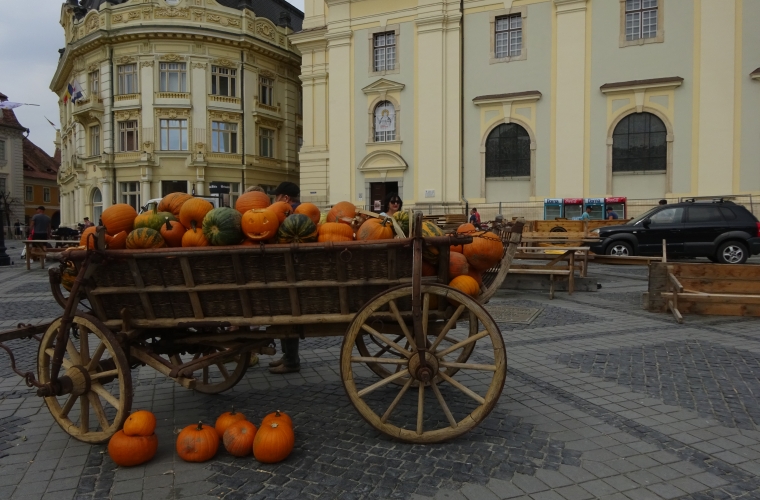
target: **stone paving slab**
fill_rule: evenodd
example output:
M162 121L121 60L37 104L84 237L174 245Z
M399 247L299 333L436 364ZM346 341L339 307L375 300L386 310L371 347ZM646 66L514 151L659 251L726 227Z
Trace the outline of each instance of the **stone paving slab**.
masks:
M645 270L592 265L589 273L603 284L600 293L557 294L554 301L541 294L508 291L492 299L492 307L539 308L541 312L530 325L500 323L509 357L509 375L497 407L481 425L464 436L444 444L428 446L401 444L378 434L361 419L344 394L338 366L341 337L302 340L302 372L275 377L266 371L266 356L229 392L214 396L187 391L147 367L133 369L134 408L153 409L158 419L159 450L154 460L142 466L121 469L110 460L103 445L85 445L68 436L54 422L45 405L9 368L6 355L0 351L0 498L152 499L339 498L583 500L588 499L760 499L760 437L758 404L760 369L760 322L754 319L686 316L685 325L676 325L670 316L650 314L639 309L640 294L647 287ZM290 458L279 464L260 464L252 458L233 458L222 451L211 461L196 465L179 460L174 449L174 433L192 421L210 422L233 405L255 422L275 407L290 412L296 427L296 446ZM45 323L62 314L47 290L47 272L38 268L28 271L18 265L0 269L0 329L11 328L20 322ZM20 366L34 371L36 348L31 342L10 342ZM472 360L488 360L488 353L474 352Z

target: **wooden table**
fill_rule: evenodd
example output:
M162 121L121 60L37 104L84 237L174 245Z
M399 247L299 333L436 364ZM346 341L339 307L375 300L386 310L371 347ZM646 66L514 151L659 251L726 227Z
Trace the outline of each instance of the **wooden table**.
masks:
M46 254L60 252L69 247L75 246L79 246L79 240L22 240L25 246L26 264L27 270L31 270L31 264L32 258L36 257L40 259L41 268L45 269L45 262ZM46 244L54 245L54 248L47 248Z
M544 274L550 276L550 298L554 298L554 276L568 276L568 294L574 293L576 257L580 259L581 269L580 267L581 277L586 277L587 273L589 253L589 247L574 247L560 246L558 247L520 247L515 254L515 259L532 260L550 260L545 265L526 268L518 264L511 266L510 273L521 274ZM555 267L556 263L567 261L568 265L567 269Z

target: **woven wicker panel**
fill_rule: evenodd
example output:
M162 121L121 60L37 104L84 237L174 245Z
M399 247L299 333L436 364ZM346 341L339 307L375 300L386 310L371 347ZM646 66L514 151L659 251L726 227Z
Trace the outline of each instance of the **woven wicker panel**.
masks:
M201 256L191 258L190 263L193 275L194 281L196 285L212 284L227 284L236 282L232 260L230 256L216 253L214 256Z
M297 280L315 280L324 281L337 279L337 273L334 260L336 256L334 252L330 252L318 253L310 252L308 253L295 253L293 256Z
M349 305L349 309L351 313L355 313L365 304L378 294L387 290L388 286L378 285L372 286L352 287L349 291L348 297Z
M351 259L346 263L348 278L349 280L360 279L383 279L388 277L388 262L387 251L381 250L368 251L356 249L352 254Z
M292 309L289 291L286 289L273 289L269 290L250 291L249 293L254 316L271 315L292 315Z
M192 307L188 294L184 293L150 293L149 298L152 305L154 313L157 318L190 318L194 317L194 313Z
M413 261L412 256L405 253L403 253L403 249L399 249L397 256L396 262L397 270L397 278L408 278L412 277Z
M246 282L250 282L267 283L275 281L286 281L286 274L284 256L283 254L260 255L260 254L241 255L241 259L245 276Z
M143 307L139 295L135 294L112 294L114 295L101 296L101 302L106 314L106 319L121 319L120 311L125 307L134 319L145 319Z
M164 265L169 259L165 258L159 259L136 259L136 262L145 286L164 286L164 284L162 269Z
M110 261L99 266L93 276L97 286L104 287L134 286L134 281L127 261Z
M181 265L181 260L178 258L168 257L163 259L160 268L163 279L163 284L166 286L170 286L185 285L185 281Z
M216 291L212 292L198 292L200 302L202 306L203 313L205 318L220 317L228 317L230 316L239 317L243 316L242 306L240 302L240 297L237 291Z
M331 287L314 287L312 288L304 288L299 290L299 296L301 311L302 314L317 314L340 313L339 293L337 288Z

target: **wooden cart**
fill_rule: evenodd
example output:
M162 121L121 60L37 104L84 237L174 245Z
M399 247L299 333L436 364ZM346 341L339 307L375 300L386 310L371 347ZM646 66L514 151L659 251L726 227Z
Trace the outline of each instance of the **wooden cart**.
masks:
M60 255L61 267L49 270L53 293L65 313L49 325L22 328L0 334L0 341L34 336L40 341L36 375L17 371L9 348L13 368L38 390L58 424L73 437L89 443L104 442L121 428L131 409L133 392L131 369L145 364L187 388L212 395L231 388L244 377L252 352L275 354L274 339L343 336L340 360L342 380L349 399L363 418L379 431L406 442L425 443L439 442L461 435L479 424L497 403L506 375L506 354L500 330L481 304L493 295L505 277L522 232L522 223L502 234L505 244L504 260L487 274L479 302L448 286L449 245L471 242L473 236L422 238L418 228L414 238L360 242L103 251L68 250ZM421 277L423 253L439 258L439 276ZM77 277L68 297L61 288L61 273L67 265L76 268ZM98 248L104 248L104 229L98 228ZM421 228L421 213L416 214L412 227Z

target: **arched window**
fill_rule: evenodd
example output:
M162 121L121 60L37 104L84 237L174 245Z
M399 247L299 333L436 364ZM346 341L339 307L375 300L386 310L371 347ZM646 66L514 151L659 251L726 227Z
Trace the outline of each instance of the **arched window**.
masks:
M665 171L667 166L667 131L663 121L653 114L644 112L629 115L622 119L615 128L613 135L612 158L612 172L653 171Z
M102 193L98 188L94 188L92 195L92 222L98 226L103 210L103 206Z
M375 142L385 142L394 141L396 138L396 115L394 105L388 101L382 101L375 107L374 118L374 138Z
M527 131L522 127L514 123L508 123L497 126L489 135L486 141L486 178L501 177L527 177L531 175L531 152L530 148L531 140Z

